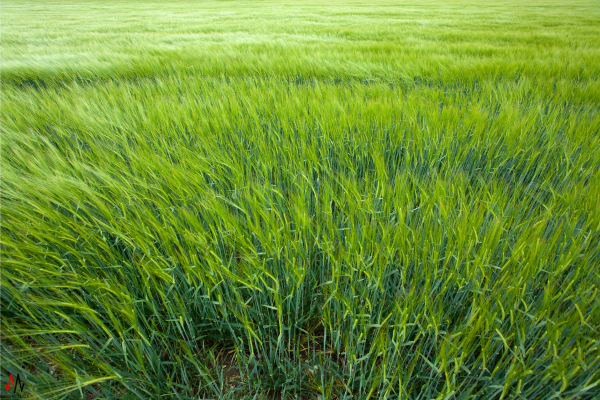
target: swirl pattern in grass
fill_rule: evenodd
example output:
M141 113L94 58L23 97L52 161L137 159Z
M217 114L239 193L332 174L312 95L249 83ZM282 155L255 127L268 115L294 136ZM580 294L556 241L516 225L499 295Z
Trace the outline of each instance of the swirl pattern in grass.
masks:
M2 375L19 372L33 398L105 398L502 399L556 399L593 398L600 391L600 135L600 10L595 2L397 2L140 2L64 1L2 2L2 184L1 213Z

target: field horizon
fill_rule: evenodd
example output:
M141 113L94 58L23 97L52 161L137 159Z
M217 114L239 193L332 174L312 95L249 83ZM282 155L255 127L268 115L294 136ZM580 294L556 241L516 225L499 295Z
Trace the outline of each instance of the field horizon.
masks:
M1 188L0 209L1 380L9 394L46 399L595 399L600 394L600 4L596 1L531 1L325 2L303 1L12 1L2 1L0 70ZM24 386L10 389L9 376L19 377Z

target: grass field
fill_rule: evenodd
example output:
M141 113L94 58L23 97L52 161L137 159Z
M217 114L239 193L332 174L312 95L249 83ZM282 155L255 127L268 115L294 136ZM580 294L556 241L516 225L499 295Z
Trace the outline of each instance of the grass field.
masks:
M593 399L600 394L600 9L599 1L376 1L372 2L154 1L2 1L1 8L1 345L1 382L7 384L9 373L22 377L25 398L188 399Z

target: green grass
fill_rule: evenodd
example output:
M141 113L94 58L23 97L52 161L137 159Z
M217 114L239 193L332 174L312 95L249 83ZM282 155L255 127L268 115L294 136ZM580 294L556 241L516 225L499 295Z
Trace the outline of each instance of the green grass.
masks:
M427 2L243 2L229 1L127 2L52 1L3 1L1 29L1 208L2 384L11 372L24 378L28 398L103 398L502 399L586 399L600 394L600 5L597 1Z

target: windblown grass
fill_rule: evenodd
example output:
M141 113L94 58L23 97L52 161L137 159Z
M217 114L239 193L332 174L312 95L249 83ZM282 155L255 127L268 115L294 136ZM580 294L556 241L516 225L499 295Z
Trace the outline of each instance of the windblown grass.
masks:
M317 398L336 399L591 398L600 391L600 134L600 10L596 2L491 2L481 5L459 2L402 3L132 2L2 2L2 229L2 375L20 372L31 398Z

